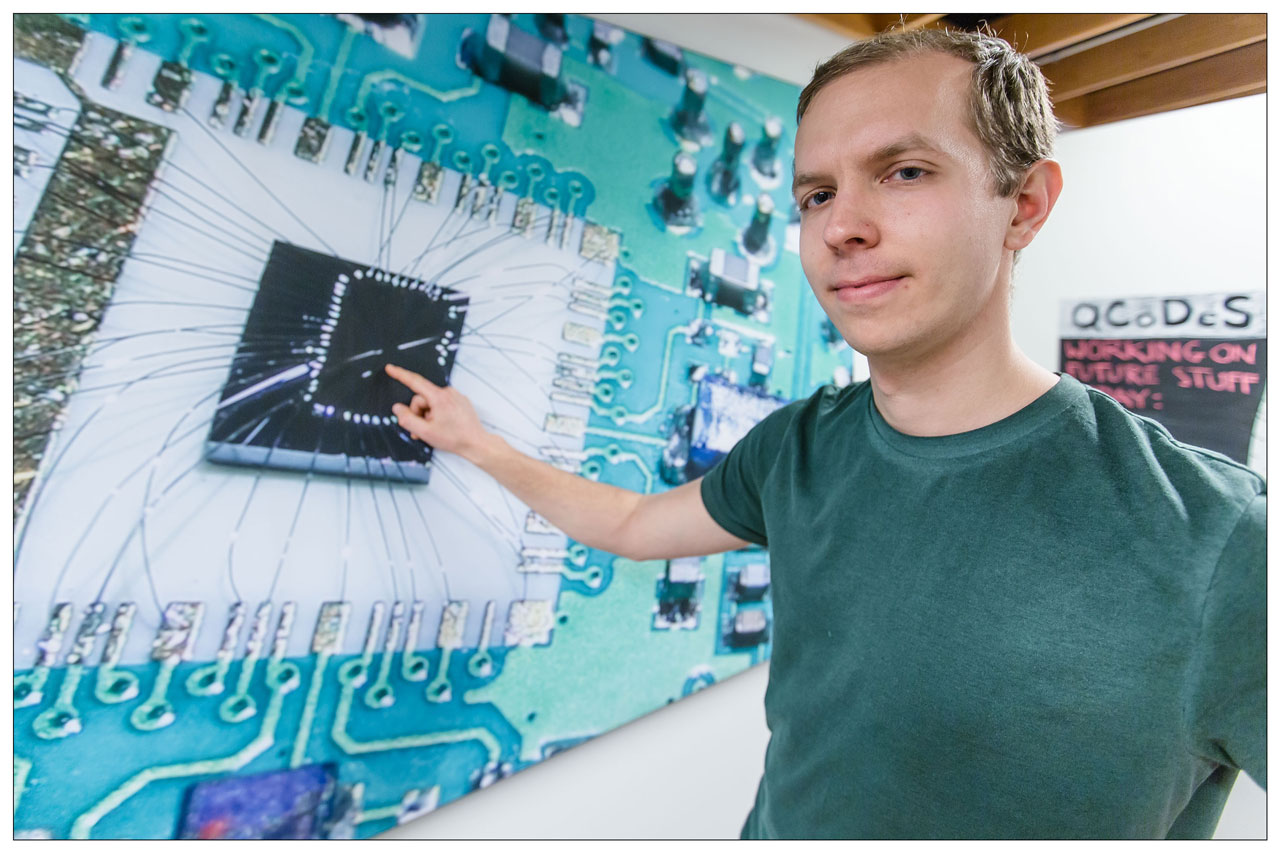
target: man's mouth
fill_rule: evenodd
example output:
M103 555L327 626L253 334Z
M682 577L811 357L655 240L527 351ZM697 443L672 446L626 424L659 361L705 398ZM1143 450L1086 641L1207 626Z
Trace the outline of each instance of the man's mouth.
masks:
M832 288L840 301L855 301L860 302L877 297L894 289L905 277L901 275L873 275L855 279L837 282Z

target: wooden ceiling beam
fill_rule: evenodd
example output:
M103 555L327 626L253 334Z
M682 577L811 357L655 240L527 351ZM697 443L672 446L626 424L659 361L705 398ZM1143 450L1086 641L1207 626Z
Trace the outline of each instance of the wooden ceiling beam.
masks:
M1058 102L1054 111L1065 124L1076 127L1090 127L1117 121L1266 91L1266 41L1260 41L1249 45L1111 87Z
M1032 58L1046 60L1042 68L1051 82L1057 115L1067 126L1086 127L1266 91L1266 16L1262 14L1199 14L1154 16L1147 13L1016 13L992 18L990 27ZM857 41L888 29L944 26L946 14L832 13L802 13L798 16Z
M874 15L863 13L796 13L797 16L854 40L866 39L875 34L879 31L872 19Z
M875 34L895 27L907 30L917 29L935 25L945 17L947 13L797 13L798 17L804 18L855 40L865 39Z
M945 13L912 14L874 13L867 16L876 27L877 32L884 31L896 27L906 30L920 29L934 24L945 17Z
M1054 100L1064 101L1264 40L1266 36L1266 14L1188 14L1042 66L1042 70L1051 82Z
M990 22L992 29L1022 52L1034 59L1150 17L1150 14L1056 13L1017 13L999 17Z

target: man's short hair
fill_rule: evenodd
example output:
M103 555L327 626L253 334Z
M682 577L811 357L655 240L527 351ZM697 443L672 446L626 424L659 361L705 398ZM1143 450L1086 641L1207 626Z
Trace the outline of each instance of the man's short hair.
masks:
M798 99L797 118L798 123L819 91L834 80L860 68L930 52L948 53L974 64L970 95L970 116L972 128L986 149L995 190L1000 197L1014 196L1028 168L1036 162L1051 156L1058 126L1044 75L1031 59L994 34L928 28L885 32L852 44L819 65Z

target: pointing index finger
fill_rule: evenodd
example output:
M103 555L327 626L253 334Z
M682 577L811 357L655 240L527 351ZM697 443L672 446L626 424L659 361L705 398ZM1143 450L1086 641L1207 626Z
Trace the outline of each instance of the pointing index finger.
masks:
M419 374L392 364L387 364L385 368L386 372L389 376L405 385L416 393L420 394L429 399L432 393L440 391L441 388Z

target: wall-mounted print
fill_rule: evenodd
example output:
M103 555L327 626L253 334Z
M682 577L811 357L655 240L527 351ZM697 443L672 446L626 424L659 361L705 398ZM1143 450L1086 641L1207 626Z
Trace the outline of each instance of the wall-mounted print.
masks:
M486 424L520 449L582 476L651 493L703 474L758 420L786 401L850 379L851 357L803 281L790 187L796 87L599 21L573 15L23 14L14 18L14 680L15 836L64 838L336 838L374 835L769 658L772 622L768 554L758 549L674 562L632 562L576 544L464 461L411 440L390 415L409 393L382 372L390 361L466 392Z

